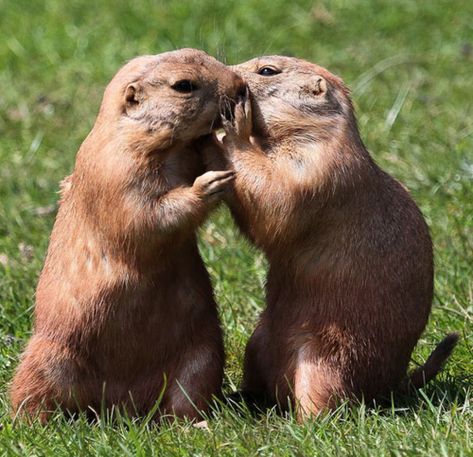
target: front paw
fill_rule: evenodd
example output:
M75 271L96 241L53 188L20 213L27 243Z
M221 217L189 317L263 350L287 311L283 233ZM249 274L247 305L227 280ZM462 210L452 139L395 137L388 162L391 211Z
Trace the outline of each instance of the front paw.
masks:
M245 97L241 97L236 104L233 117L229 119L222 113L221 117L225 135L222 141L225 146L232 145L241 145L250 144L250 138L252 131L252 124L251 101L248 92Z
M224 193L228 190L230 185L235 180L235 172L232 170L226 170L224 171L209 171L198 177L194 180L193 188L198 195L205 201L212 202L220 199Z

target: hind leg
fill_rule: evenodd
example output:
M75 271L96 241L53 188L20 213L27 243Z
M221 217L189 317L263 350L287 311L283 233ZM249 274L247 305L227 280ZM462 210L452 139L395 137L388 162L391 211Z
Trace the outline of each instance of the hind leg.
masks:
M196 419L201 418L201 413L207 411L213 398L221 396L221 390L223 379L224 355L221 340L219 343L203 344L188 349L184 356L180 359L179 366L170 371L171 378L165 391L160 409L162 413L170 413L181 418Z
M58 405L72 411L77 409L77 400L74 390L77 380L77 370L76 365L68 349L61 346L56 343L33 336L29 343L14 377L10 390L10 396L14 414L33 418L37 417L44 424Z
M272 375L271 349L268 332L260 322L251 336L245 350L245 354L243 374L242 389L243 393L257 399L262 399L265 397L274 397L274 392L269 392L270 379Z
M295 370L294 379L294 401L297 420L301 422L311 417L316 416L324 410L333 409L336 405L337 400L343 397L344 388L343 387L340 374L321 360L299 357Z

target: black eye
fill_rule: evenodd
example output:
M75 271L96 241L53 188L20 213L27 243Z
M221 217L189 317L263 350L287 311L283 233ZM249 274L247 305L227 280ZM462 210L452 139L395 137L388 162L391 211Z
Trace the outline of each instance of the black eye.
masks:
M257 73L260 75L265 76L272 76L280 73L281 71L272 67L266 66L261 68L260 68Z
M191 81L187 80L181 80L170 86L176 91L182 93L189 93L197 89L197 88Z

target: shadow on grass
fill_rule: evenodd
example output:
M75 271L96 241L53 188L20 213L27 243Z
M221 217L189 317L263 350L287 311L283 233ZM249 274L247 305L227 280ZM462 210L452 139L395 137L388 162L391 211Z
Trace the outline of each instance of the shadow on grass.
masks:
M395 392L388 398L383 398L369 402L359 401L347 402L340 402L340 409L349 411L351 415L361 408L368 414L374 414L384 416L398 416L413 415L423 410L447 411L459 406L468 405L472 396L473 376L467 374L461 377L449 377L445 379L432 382L423 388L413 391L408 394ZM251 416L256 419L266 415L270 410L275 411L282 416L293 415L291 411L283 410L274 403L269 401L265 398L255 396L245 392L237 391L226 395L220 406L228 408L235 414L243 416ZM218 414L217 410L212 414Z
M410 394L394 393L391 399L379 402L378 408L393 410L393 408L400 413L413 413L426 408L446 411L455 406L467 404L472 395L472 385L473 378L469 375L462 376L450 377L427 384L424 388L410 392Z

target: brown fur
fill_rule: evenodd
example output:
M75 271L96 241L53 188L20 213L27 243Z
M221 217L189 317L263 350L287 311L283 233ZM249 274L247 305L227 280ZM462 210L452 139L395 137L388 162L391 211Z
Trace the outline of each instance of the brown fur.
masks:
M34 333L23 355L11 387L11 398L14 411L38 416L45 421L57 404L70 412L89 408L95 411L117 405L133 415L147 414L163 391L160 412L193 418L206 409L212 396L220 394L224 356L221 332L209 277L198 251L195 232L233 177L233 172L209 172L199 176L205 170L192 142L198 137L211 131L222 98L233 97L244 88L241 78L202 51L185 49L159 55L136 58L123 67L108 85L95 126L79 150L73 175L62 183L63 195L36 293ZM192 81L192 91L176 91L175 83L182 80Z
M360 139L348 91L340 79L319 66L302 60L275 56L255 59L234 67L245 78L251 93L252 103L241 101L236 107L234 124L226 122L222 151L215 151L215 144L208 147L206 154L211 167L224 167L224 155L236 172L233 195L227 200L240 229L268 256L267 306L246 348L243 390L253 395L264 394L286 407L288 397L296 408L300 419L334 405L337 398L363 398L370 400L399 387L405 376L411 353L426 324L431 307L433 284L433 258L430 235L420 211L404 187L375 164ZM257 74L260 69L268 66L281 73L269 76ZM433 376L438 369L422 372Z

